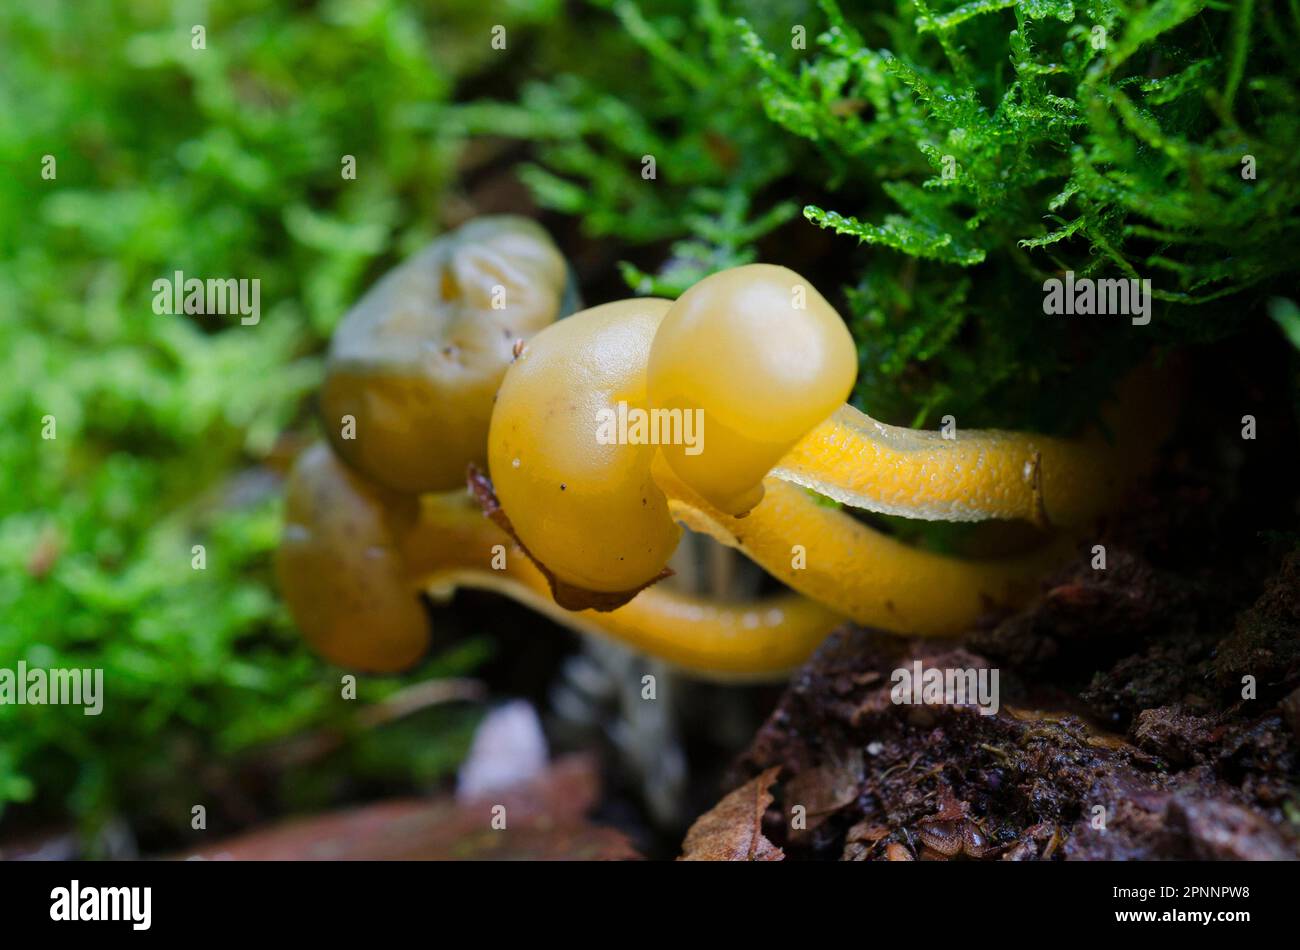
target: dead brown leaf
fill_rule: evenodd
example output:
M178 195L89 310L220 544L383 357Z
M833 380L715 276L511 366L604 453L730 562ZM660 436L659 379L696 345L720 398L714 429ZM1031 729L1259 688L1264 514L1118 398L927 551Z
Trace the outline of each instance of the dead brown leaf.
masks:
M774 861L784 859L784 852L764 836L761 827L764 814L774 800L770 788L781 769L777 765L764 771L754 779L729 793L715 807L698 818L689 830L683 843L683 852L679 859L685 861Z
M557 762L535 780L473 801L459 802L452 798L395 800L281 823L208 846L183 856L212 860L628 860L640 857L621 832L591 823L584 817L600 796L599 773L593 758L573 755ZM504 806L505 828L492 827L495 807Z
M862 771L861 751L851 752L846 763L829 763L797 773L787 785L784 799L792 808L796 805L803 805L806 810L806 831L812 831L832 815L851 804L857 799Z

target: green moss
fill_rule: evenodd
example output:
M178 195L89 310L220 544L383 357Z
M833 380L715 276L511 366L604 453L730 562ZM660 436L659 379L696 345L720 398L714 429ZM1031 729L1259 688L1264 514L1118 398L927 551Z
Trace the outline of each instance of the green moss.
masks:
M581 217L590 232L636 242L671 241L671 250L654 274L626 265L626 281L639 293L674 294L709 271L759 258L800 268L840 300L861 348L858 402L891 422L930 424L950 412L966 425L1017 425L1067 432L1089 417L1118 374L1153 348L1220 337L1260 314L1263 295L1295 274L1300 257L1300 111L1296 107L1300 68L1291 52L1300 33L1296 4L1178 0L933 0L840 4L631 2L595 3L621 25L622 48L565 60L565 74L527 88L515 113L498 107L483 126L538 142L539 166L525 175L542 204ZM1112 319L1051 320L1042 313L1042 281L1068 269L1082 276L1150 277L1158 303L1152 325L1131 330ZM657 159L657 179L640 177L646 153ZM830 244L808 232L816 226L838 236ZM1254 157L1256 178L1241 175L1246 155ZM621 65L611 76L595 60Z
M424 128L428 111L447 101L458 74L484 68L492 12L475 3L440 4L437 15L394 2L274 5L238 0L205 10L206 50L191 49L191 23L164 4L70 0L0 7L0 330L0 666L103 667L106 693L102 716L86 718L80 708L0 706L0 803L31 803L16 816L33 825L73 818L89 833L117 814L162 833L188 828L191 804L218 800L231 762L255 747L305 730L348 727L357 705L340 699L339 676L303 646L274 590L269 561L279 533L279 485L263 464L286 428L310 429L310 399L320 380L319 352L334 322L378 273L437 230L443 189L452 176L460 141ZM262 315L257 327L227 317L158 315L152 311L152 282L179 269L188 276L260 279ZM446 771L464 745L464 724L454 719L424 721L421 780ZM323 787L345 774L361 781L388 744L406 751L412 739L397 727L364 738L367 757L316 774ZM430 662L411 677L464 673L480 662L481 649ZM378 699L401 685L397 679L365 679L359 699ZM554 3L516 4L524 23L554 12ZM194 544L206 545L207 570L190 567ZM356 181L341 178L342 156L357 157ZM45 155L57 160L55 179L41 177ZM46 415L55 417L56 439L41 438Z

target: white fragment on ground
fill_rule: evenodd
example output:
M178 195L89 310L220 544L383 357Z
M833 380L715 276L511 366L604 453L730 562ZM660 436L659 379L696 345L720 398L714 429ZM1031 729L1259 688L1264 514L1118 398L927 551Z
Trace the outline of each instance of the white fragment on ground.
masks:
M530 780L544 771L548 762L548 747L539 717L531 704L517 699L489 712L477 729L468 755L458 772L457 797L462 800L477 798Z

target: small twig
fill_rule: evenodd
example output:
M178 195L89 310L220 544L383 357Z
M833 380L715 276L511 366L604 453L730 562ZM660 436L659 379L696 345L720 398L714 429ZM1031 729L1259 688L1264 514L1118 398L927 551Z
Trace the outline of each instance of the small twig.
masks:
M996 756L1005 762L1010 762L1011 758L1004 750L985 743L979 743L977 747L986 751Z

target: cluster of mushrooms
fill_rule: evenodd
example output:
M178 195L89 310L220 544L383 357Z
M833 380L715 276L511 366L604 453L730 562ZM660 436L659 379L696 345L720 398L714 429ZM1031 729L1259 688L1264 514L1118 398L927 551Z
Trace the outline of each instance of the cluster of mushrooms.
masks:
M578 305L566 261L544 231L528 218L478 218L388 272L341 321L332 342L319 408L329 440L302 453L291 474L277 570L283 594L303 634L326 659L361 671L398 671L416 662L428 649L431 633L421 594L444 598L463 586L500 592L580 632L607 636L691 671L717 678L762 678L792 670L844 619L899 633L954 636L990 609L1021 603L1154 456L1166 418L1165 382L1157 371L1134 374L1101 430L1073 439L997 431L925 432L882 424L844 403L855 382L857 351L840 315L805 279L783 267L755 264L715 273L677 299L631 298L571 313ZM1002 558L964 559L907 546L816 496L861 509L935 521L1026 520L1048 537L1035 551ZM744 553L790 590L741 603L724 602L659 586L683 525ZM703 421L701 445L599 439L597 419L620 408L689 412Z

